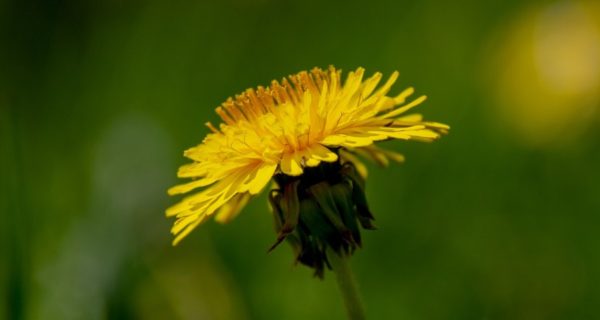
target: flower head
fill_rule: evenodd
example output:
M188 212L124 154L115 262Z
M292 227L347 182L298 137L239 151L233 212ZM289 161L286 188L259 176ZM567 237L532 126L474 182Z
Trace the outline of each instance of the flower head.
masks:
M250 89L229 99L216 109L223 121L218 128L210 123L206 124L211 131L200 144L185 151L184 155L194 161L179 168L178 176L195 180L170 188L169 195L187 193L198 188L204 189L187 197L167 210L167 216L177 218L172 230L175 245L207 218L214 215L217 221L226 222L235 217L251 197L259 193L274 178L275 188L270 197L279 234L278 242L296 230L299 223L306 225L311 218L303 212L320 211L332 230L321 230L327 238L334 232L340 232L342 240L307 243L307 233L297 234L296 239L302 243L296 258L310 266L314 259L321 267L325 259L306 254L311 246L317 255L324 252L324 244L348 250L360 244L356 221L366 228L371 227L372 217L366 208L363 189L366 171L357 156L365 157L384 165L390 160L403 161L401 154L375 147L373 142L391 139L433 141L450 128L444 124L423 121L419 114L404 115L407 111L423 102L427 97L422 96L409 101L414 89L409 88L394 96L387 94L399 75L395 71L383 85L378 86L382 77L379 72L364 80L364 69L360 68L348 74L343 83L340 70L331 67L327 70L315 69L284 78L281 82L273 81L269 87ZM337 220L336 214L343 216Z

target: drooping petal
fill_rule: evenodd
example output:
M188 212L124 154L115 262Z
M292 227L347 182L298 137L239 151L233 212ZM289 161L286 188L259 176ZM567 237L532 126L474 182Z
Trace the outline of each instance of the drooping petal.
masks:
M280 164L281 170L284 174L292 176L296 176L301 175L303 171L301 166L296 159L293 153L288 153L284 154Z
M254 178L248 185L248 190L250 194L254 195L259 193L268 183L271 179L277 167L277 164L263 164L256 170L256 174Z
M228 223L238 215L248 202L252 196L248 193L242 193L235 196L228 202L221 207L217 212L215 216L215 220L220 223Z
M312 158L322 161L327 162L333 162L337 161L338 157L338 155L322 145L317 143L317 144L312 145L309 149Z

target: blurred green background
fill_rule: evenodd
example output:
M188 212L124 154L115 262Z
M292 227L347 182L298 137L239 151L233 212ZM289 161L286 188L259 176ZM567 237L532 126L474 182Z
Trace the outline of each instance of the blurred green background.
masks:
M370 319L600 319L600 142L599 138L600 64L600 5L591 1L342 1L338 2L253 0L209 1L108 0L104 1L56 0L2 0L0 8L0 319L344 319L344 312L331 272L321 281L311 277L310 269L292 264L292 253L288 245L266 254L275 237L264 195L252 202L237 219L225 227L208 221L177 247L170 247L170 220L164 219L164 209L177 201L166 196L166 189L177 182L175 169L185 162L183 150L200 142L207 130L202 123L218 120L212 109L228 96L300 70L332 64L347 71L363 65L368 73L401 71L395 93L410 85L431 98L418 109L429 119L451 124L450 135L431 145L410 142L385 144L407 155L407 163L384 170L371 166L367 192L380 230L364 233L365 247L352 259Z

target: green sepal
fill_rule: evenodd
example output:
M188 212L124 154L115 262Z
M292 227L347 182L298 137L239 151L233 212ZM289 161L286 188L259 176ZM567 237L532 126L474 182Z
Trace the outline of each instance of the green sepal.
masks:
M331 194L332 194L339 213L345 226L351 231L353 241L358 247L362 246L362 242L359 227L357 221L357 214L352 196L353 185L351 181L345 180L331 188Z
M322 182L311 187L309 189L320 208L320 211L335 228L342 237L342 239L349 243L353 243L352 233L344 223L338 211L332 191L333 187L326 182Z
M297 188L300 181L294 181L284 186L284 192L279 203L279 208L281 208L281 216L282 218L279 224L280 225L276 242L270 247L269 252L278 246L288 235L294 231L298 222L300 211L300 207Z

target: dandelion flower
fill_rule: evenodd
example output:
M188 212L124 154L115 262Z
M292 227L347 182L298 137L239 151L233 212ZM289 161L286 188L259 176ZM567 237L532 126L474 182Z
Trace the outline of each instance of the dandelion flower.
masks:
M177 219L172 229L177 244L200 224L213 215L218 222L227 222L234 218L251 198L266 188L270 181L274 182L269 198L279 236L276 244L287 238L294 246L299 261L322 272L326 247L348 251L360 245L359 223L363 228L372 228L372 216L368 209L364 193L366 170L360 158L370 159L382 165L387 165L389 161L403 161L403 155L376 147L375 142L394 139L405 140L432 141L447 133L448 126L440 123L423 121L421 114L404 114L425 100L425 96L409 99L415 90L409 88L393 96L387 95L399 75L395 71L384 84L379 86L383 74L377 73L365 80L363 67L349 73L343 82L341 70L331 67L327 70L315 68L309 72L304 71L278 81L273 81L270 86L250 89L229 99L215 110L223 122L217 127L209 123L205 124L211 131L200 144L185 151L184 155L194 162L181 166L177 176L194 180L168 189L171 195L187 193L203 188L168 209L166 215Z

